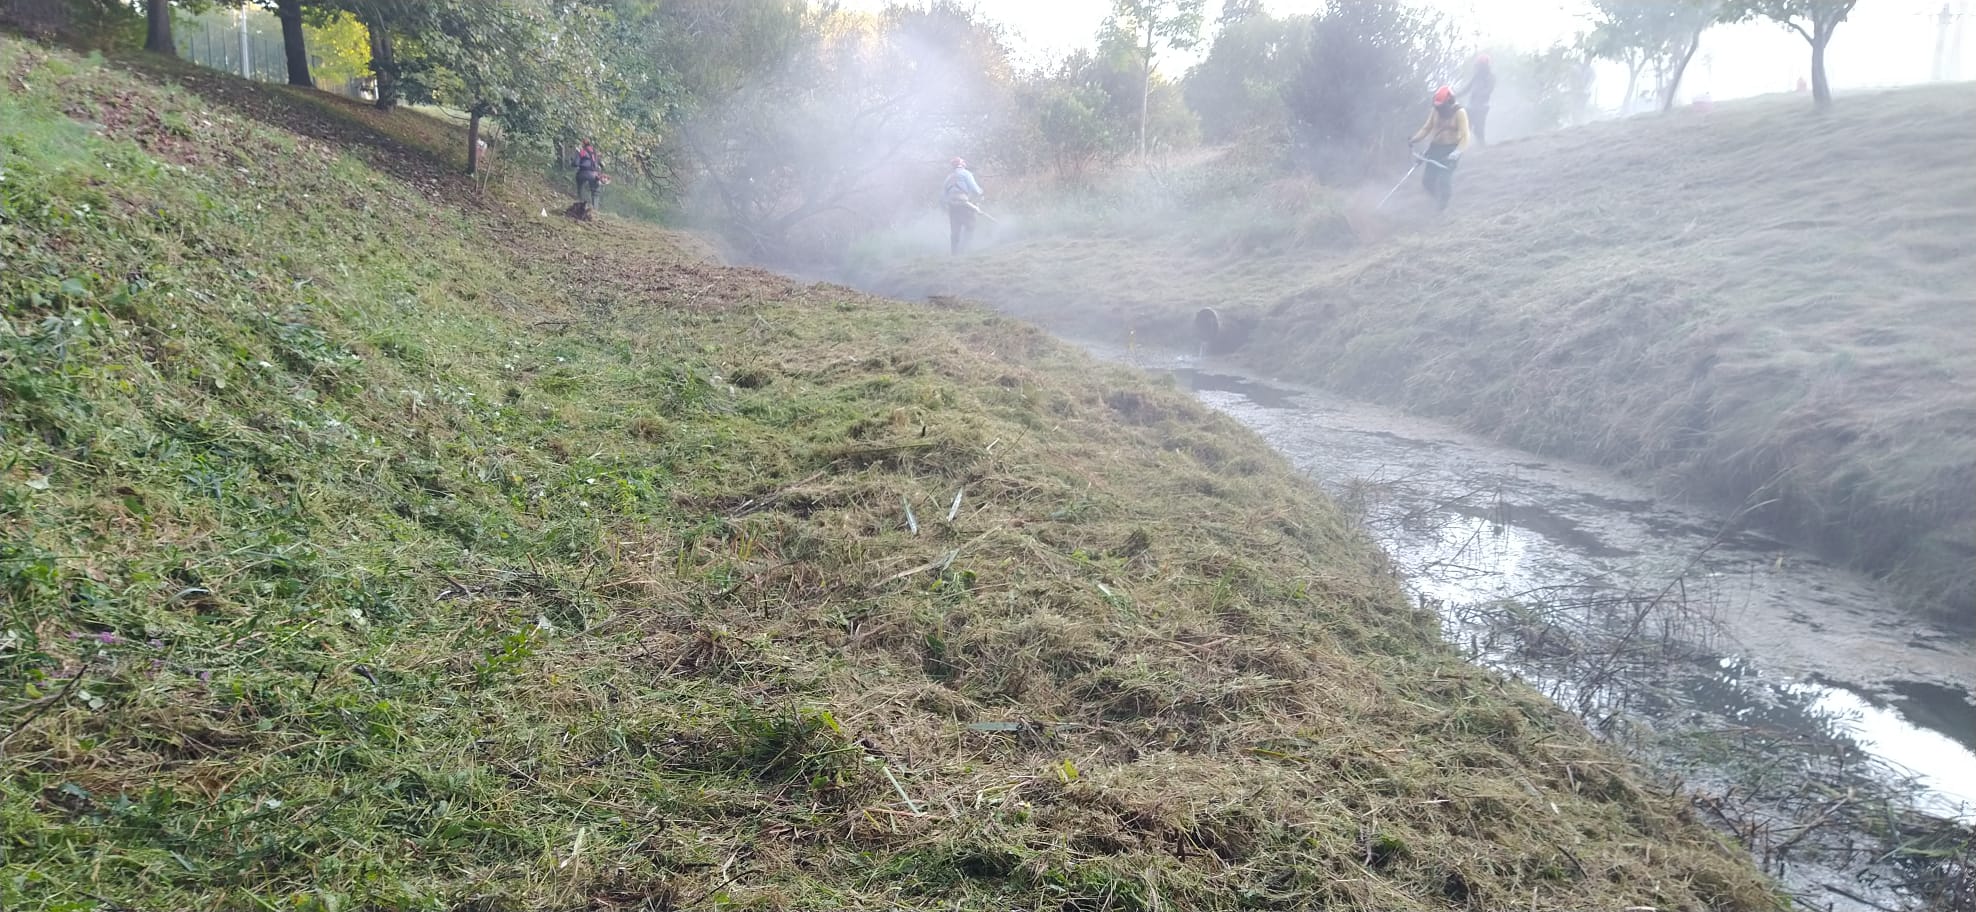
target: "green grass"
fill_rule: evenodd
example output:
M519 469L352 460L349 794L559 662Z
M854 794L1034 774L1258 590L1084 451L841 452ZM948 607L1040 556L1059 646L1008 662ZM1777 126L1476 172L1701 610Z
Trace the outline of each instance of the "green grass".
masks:
M962 262L867 255L858 280L905 295L960 295L1109 341L1167 342L1192 351L1194 310L1217 307L1233 330L1220 346L1259 372L1316 383L1455 422L1524 448L1611 465L1655 482L1671 494L1751 511L1750 520L1889 580L1920 608L1976 624L1976 381L1976 337L1967 328L1976 281L1976 173L1956 151L1976 144L1976 123L1964 116L1976 90L1961 84L1846 97L1827 115L1814 115L1797 99L1768 99L1574 129L1479 150L1463 162L1454 210L1437 220L1413 186L1375 212L1390 183L1327 197L1257 177L1213 200L1180 194L1066 232L1054 224L1048 199L1009 205L1004 243ZM1250 212L1247 243L1226 243L1230 209ZM1240 178L1244 169L1213 161L1200 169Z
M1030 328L972 309L932 310L704 262L684 239L632 224L533 218L555 191L516 184L490 205L421 148L432 122L204 76L169 91L152 84L172 67L87 61L0 37L0 604L0 907L10 909L1153 909L1768 908L1773 896L1751 865L1532 692L1460 663L1404 599L1379 553L1261 442L1180 395L1095 364Z

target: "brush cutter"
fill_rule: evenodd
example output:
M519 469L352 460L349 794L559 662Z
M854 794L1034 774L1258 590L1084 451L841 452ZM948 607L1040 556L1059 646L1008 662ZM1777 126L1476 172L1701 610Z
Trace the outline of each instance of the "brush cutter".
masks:
M1382 208L1395 194L1411 180L1423 163L1444 170L1451 170L1449 166L1441 162L1427 158L1418 152L1413 150L1412 157L1415 162L1406 174L1384 198L1375 206L1375 210Z
M999 224L999 221L987 213L971 201L967 201L965 205L983 218L987 219L990 223Z

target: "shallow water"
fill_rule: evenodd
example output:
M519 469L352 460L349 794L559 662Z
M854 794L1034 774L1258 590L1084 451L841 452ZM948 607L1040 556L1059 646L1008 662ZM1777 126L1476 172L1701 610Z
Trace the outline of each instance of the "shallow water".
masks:
M1448 634L1483 661L1528 678L1564 702L1585 694L1578 681L1550 679L1509 652L1492 652L1462 606L1541 599L1548 593L1618 593L1638 604L1678 599L1691 625L1670 633L1689 645L1679 661L1652 666L1653 692L1603 694L1578 707L1590 717L1613 710L1649 717L1658 730L1719 730L1726 725L1805 734L1805 744L1849 742L1874 761L1864 774L1909 793L1914 808L1939 817L1976 822L1976 644L1914 618L1872 581L1832 566L1759 533L1737 528L1731 515L1670 502L1607 471L1516 451L1438 423L1217 367L1201 358L1090 347L1100 356L1170 375L1180 387L1251 428L1341 499L1360 506L1373 533L1400 565L1416 595L1441 608ZM1870 908L1827 895L1838 908Z

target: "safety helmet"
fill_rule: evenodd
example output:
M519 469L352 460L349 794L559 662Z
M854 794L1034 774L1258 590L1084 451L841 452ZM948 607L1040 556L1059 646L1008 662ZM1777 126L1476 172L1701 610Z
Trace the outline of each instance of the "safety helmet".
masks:
M1476 58L1476 63L1484 66L1488 66L1492 63L1490 55L1486 53L1479 53Z
M1454 99L1454 93L1451 87L1444 85L1437 90L1433 97L1434 102L1437 106L1441 106L1451 104Z
M952 158L950 164L956 168L962 168L966 167L966 161L962 158L957 156Z

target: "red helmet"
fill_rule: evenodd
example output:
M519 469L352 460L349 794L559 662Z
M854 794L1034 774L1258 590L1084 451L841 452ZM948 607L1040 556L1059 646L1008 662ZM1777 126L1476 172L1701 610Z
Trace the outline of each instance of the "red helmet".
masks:
M1433 98L1435 105L1446 105L1452 103L1454 99L1454 93L1451 87L1444 85L1435 92Z
M1490 55L1486 53L1479 53L1476 58L1476 63L1484 66L1488 66L1492 63Z
M957 156L952 158L950 164L956 168L962 168L966 167L966 161L962 158Z

